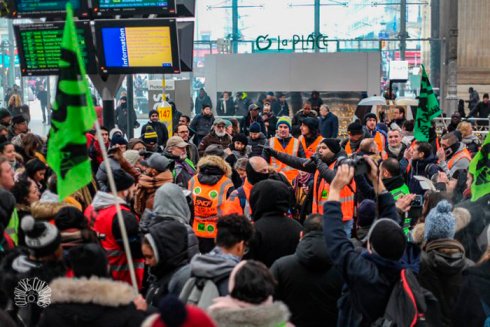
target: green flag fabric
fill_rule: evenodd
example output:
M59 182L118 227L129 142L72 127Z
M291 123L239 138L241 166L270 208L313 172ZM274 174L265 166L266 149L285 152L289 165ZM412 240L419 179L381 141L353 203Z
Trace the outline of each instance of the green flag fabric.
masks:
M419 98L419 103L417 108L416 115L414 130L414 136L417 141L428 142L429 138L429 131L431 127L431 121L442 113L441 112L435 93L434 93L425 69L424 65L422 65L422 74L420 91Z
M472 201L476 201L481 197L485 195L490 193L490 134L487 134L486 138L479 152L475 156L470 163L469 171L473 176L473 182L471 188Z
M73 10L69 1L66 8L66 20L64 28L59 65L59 75L56 98L54 103L48 142L47 161L49 165L57 175L57 189L60 200L64 199L89 183L92 178L85 133L93 127L96 117L91 97L85 70L77 38L76 28L73 18Z

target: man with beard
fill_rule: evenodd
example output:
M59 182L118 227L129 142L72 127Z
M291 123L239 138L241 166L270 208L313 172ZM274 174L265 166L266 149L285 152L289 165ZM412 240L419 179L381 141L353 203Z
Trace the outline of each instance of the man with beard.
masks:
M358 151L361 142L364 138L364 134L363 129L361 124L357 122L355 122L348 125L348 139L344 140L341 145L342 147L348 155L352 155L354 153Z
M213 128L210 133L203 138L198 147L199 155L203 156L204 152L208 146L214 144L221 145L223 149L228 148L232 140L231 136L227 134L225 128L226 122L221 118L217 118L213 124Z
M165 124L159 121L159 115L157 111L152 109L149 113L149 122L142 126L141 131L141 135L145 134L146 128L147 126L151 126L158 136L158 140L157 142L159 146L161 146L165 145L169 137L167 128Z
M187 149L188 143L184 141L181 137L177 136L173 136L168 140L164 155L169 159L173 160L175 163L173 174L174 176L174 183L180 186L180 187L187 188L188 183L195 174L196 172L195 167L191 160L187 158Z

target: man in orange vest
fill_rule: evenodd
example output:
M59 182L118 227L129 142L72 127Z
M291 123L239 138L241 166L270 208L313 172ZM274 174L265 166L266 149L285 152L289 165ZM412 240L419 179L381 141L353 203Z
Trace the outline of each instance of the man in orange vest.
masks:
M319 131L319 122L317 118L309 117L303 120L300 127L301 133L298 139L302 146L305 154L305 158L309 159L312 155L316 153L316 150L318 146L323 139Z
M335 176L335 168L338 158L347 156L336 139L323 139L317 149L317 153L309 159L299 158L278 152L270 148L264 149L269 155L292 167L309 173L314 174L313 190L309 190L313 193L312 213L323 213L323 206L328 196L329 190L329 184ZM352 231L355 202L354 204L355 182L345 187L342 192L342 209L345 229L349 236Z
M454 131L443 136L441 140L441 148L437 150L437 154L439 161L439 166L445 171L448 176L452 176L458 170L467 170L470 162L472 158L470 153L466 147L464 143L460 142L458 137Z
M252 213L249 202L250 195L253 185L263 180L268 179L270 175L269 166L265 159L258 156L256 156L249 159L246 168L246 172L247 176L242 186L232 192L224 204L223 215L235 214L244 215L251 220L251 213Z
M223 215L224 203L234 187L230 178L232 171L228 163L219 156L210 155L204 157L199 160L197 168L197 174L189 182L188 187L191 192L194 206L194 211L193 230L199 241L199 248L201 253L209 253L214 247L214 242L217 232L217 223L218 217Z
M289 155L297 157L304 157L304 151L298 139L291 136L291 121L289 117L283 116L278 119L277 125L276 136L271 138L269 141L269 146L276 151L288 154ZM298 174L297 170L288 166L274 158L272 158L263 151L263 156L267 162L269 162L276 172L284 174L291 184Z
M364 133L363 128L361 124L357 122L354 122L348 125L348 139L344 140L341 144L342 147L348 155L352 155L354 153L358 151L361 142L364 138Z
M367 131L369 133L370 137L374 138L374 140L378 147L379 152L383 155L385 151L386 138L385 136L377 127L378 118L377 118L376 114L372 113L367 113L364 117L363 121Z

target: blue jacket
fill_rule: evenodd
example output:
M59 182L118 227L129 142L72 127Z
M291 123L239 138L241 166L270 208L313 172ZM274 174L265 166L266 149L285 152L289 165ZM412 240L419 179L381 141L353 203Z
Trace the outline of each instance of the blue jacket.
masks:
M348 238L343 228L340 202L328 201L324 207L324 234L329 256L339 270L345 283L343 295L338 303L339 313L338 326L369 326L378 318L382 316L394 285L398 279L402 266L399 262L388 260L374 254L370 254L366 251L356 250L353 244ZM385 193L378 196L379 210L379 217L390 218L399 222L399 217L397 213L393 197L390 193Z
M339 125L337 116L330 112L329 111L325 117L319 117L319 126L321 135L325 138L336 138L338 137L338 133Z

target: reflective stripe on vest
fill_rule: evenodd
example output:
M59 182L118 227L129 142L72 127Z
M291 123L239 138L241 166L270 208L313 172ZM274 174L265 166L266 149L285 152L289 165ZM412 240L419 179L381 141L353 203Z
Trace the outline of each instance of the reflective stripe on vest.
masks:
M318 179L320 178L320 174L318 170L315 172L314 179L312 213L316 213L323 214L324 206L328 199L329 185L322 177L318 186ZM355 202L354 201L354 193L356 190L356 186L353 180L350 185L352 190L347 186L343 187L340 193L340 199L343 221L347 221L353 219L354 215ZM328 167L333 170L335 162Z
M204 238L215 238L217 233L217 223L218 217L222 215L222 206L226 199L226 195L228 191L232 186L232 182L225 175L214 185L200 184L197 174L189 181L189 188L192 194L194 205L194 214L193 229L196 236Z
M299 142L297 138L291 137L287 146L283 148L277 137L274 137L269 140L269 144L271 148L278 152L284 153L294 157L298 157L299 146ZM271 157L271 165L278 173L281 172L285 175L291 184L294 179L298 174L298 170L289 166L273 157Z
M452 168L456 162L457 161L460 159L465 158L469 160L470 161L472 160L470 152L466 149L468 148L465 148L460 151L456 152L451 159L447 162L448 169L452 169Z
M304 136L302 135L300 135L298 139L301 143L305 152L305 157L308 159L314 154L316 153L316 150L318 146L323 139L323 137L322 136L318 136L315 140L315 141L311 143L307 148L306 143L306 141Z
M399 199L401 196L406 195L410 193L408 186L405 184L404 183L401 187L391 190L390 192L392 195L395 201Z

